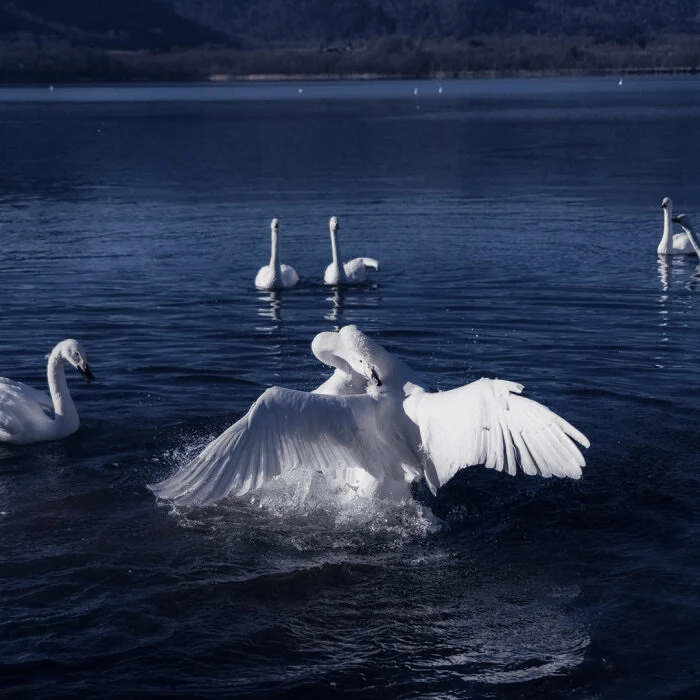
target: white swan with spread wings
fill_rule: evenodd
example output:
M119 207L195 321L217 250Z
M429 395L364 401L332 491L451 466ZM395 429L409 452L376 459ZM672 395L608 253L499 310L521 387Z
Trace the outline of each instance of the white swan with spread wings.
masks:
M158 497L183 505L209 505L231 495L244 495L290 469L304 468L336 474L366 472L373 487L373 496L400 500L409 496L411 481L424 479L433 494L463 467L481 465L513 475L519 470L532 475L580 478L586 462L577 445L590 446L586 436L543 405L520 395L523 386L512 382L486 378L447 392L429 393L413 370L354 326L346 326L337 333L320 334L313 343L323 351L321 359L336 367L336 379L325 382L315 393L277 387L268 388L255 402L248 413L207 446L202 452L168 479L149 487Z

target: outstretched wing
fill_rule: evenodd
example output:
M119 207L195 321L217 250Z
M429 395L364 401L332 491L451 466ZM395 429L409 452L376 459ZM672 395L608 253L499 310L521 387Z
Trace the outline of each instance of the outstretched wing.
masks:
M168 479L148 487L159 497L184 505L209 505L229 495L243 495L281 474L283 470L301 467L323 471L362 468L375 475L403 473L396 452L384 439L377 427L380 399L369 395L353 396L330 396L274 387L264 392L253 405L248 413L208 445L199 455Z
M543 405L519 395L523 387L513 382L483 378L475 382L447 392L433 393L416 392L403 401L406 414L419 426L423 449L435 467L437 480L436 488L444 484L461 468L474 465L481 465L515 475L519 466L525 474L534 475L580 478L586 462L575 442L587 448L590 443L584 435L562 418Z

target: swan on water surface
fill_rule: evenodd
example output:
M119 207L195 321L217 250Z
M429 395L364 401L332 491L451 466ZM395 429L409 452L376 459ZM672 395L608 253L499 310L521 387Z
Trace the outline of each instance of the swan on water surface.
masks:
M681 214L673 217L673 221L680 224L684 231L684 235L686 236L691 248L691 253L694 253L700 257L700 247L689 216L685 214Z
M47 375L50 395L23 383L0 377L0 441L16 444L24 444L61 439L75 432L79 428L80 421L66 381L64 366L66 362L75 367L86 380L93 380L94 376L89 366L85 352L79 342L73 339L67 339L57 344L48 357Z
M279 219L273 218L271 222L271 256L269 265L261 267L255 278L255 286L259 289L270 290L285 289L293 287L298 283L299 279L298 275L293 267L279 263L279 246L278 242L279 228Z
M344 264L341 260L337 237L339 226L338 217L332 216L329 221L330 234L332 251L332 261L327 267L324 274L324 283L328 285L338 285L361 284L367 280L367 269L379 270L379 264L376 259L365 257L355 258Z
M478 465L515 475L518 470L531 475L580 478L585 461L576 443L588 448L589 442L583 434L545 406L520 395L523 387L515 382L484 378L450 391L429 393L414 371L353 325L315 336L312 348L319 359L336 368L333 376L312 393L271 386L255 402L249 412L205 447L203 451L169 478L149 486L157 497L182 505L210 505L230 495L241 496L286 473L301 469L317 471L365 496L401 500L410 497L410 482L423 480L434 494L462 468Z
M665 197L662 201L661 206L664 211L664 224L662 238L657 248L657 253L661 255L680 255L693 254L697 252L688 234L687 229L682 233L672 234L672 222L677 220L673 215L673 206L672 201L669 197Z

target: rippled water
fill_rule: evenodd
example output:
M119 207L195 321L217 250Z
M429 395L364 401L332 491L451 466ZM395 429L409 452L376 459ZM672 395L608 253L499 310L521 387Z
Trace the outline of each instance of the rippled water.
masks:
M76 375L68 377L83 423L78 433L60 443L0 448L0 688L25 696L284 697L586 698L691 697L700 692L697 633L700 626L698 441L700 308L698 260L657 260L662 197L673 196L677 211L698 212L700 90L697 78L490 81L430 83L300 84L230 86L0 89L0 374L42 386L47 351L65 336L82 340L99 381L88 386ZM588 468L580 483L510 477L477 469L462 472L437 497L391 506L381 503L338 504L312 484L276 484L265 493L204 509L174 511L156 503L144 485L166 475L242 414L269 384L312 389L328 375L309 352L315 333L355 322L420 372L433 388L447 389L486 375L514 379L589 435ZM320 284L330 253L326 220L339 216L344 254L376 256L383 268L367 287L335 293ZM281 218L282 256L301 275L300 287L273 297L252 288L255 272L268 258L270 218Z

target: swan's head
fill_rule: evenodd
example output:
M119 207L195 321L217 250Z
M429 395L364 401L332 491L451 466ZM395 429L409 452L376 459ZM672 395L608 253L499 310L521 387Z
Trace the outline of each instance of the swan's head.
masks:
M339 334L343 343L344 357L354 370L363 375L377 386L382 386L391 372L393 363L391 356L382 346L372 340L354 325L349 325L340 329Z
M279 229L279 221L276 217L271 220L271 231L274 233L278 233Z
M331 331L327 331L319 333L315 336L311 344L312 353L318 360L327 365L334 367L339 367L339 362L346 366L345 362L341 360L337 351L339 351L341 343L339 333Z
M60 356L66 361L76 368L84 378L88 381L94 380L95 378L89 366L86 354L80 343L76 340L72 339L68 339L61 342L58 347Z
M340 229L339 228L339 224L338 219L336 216L331 216L329 222L329 226L331 233L335 232Z
M689 216L685 214L680 214L672 217L672 221L680 224L684 228L693 231L691 221Z
M667 197L666 197L662 200L661 207L664 209L671 209L672 207L672 202L671 198Z

